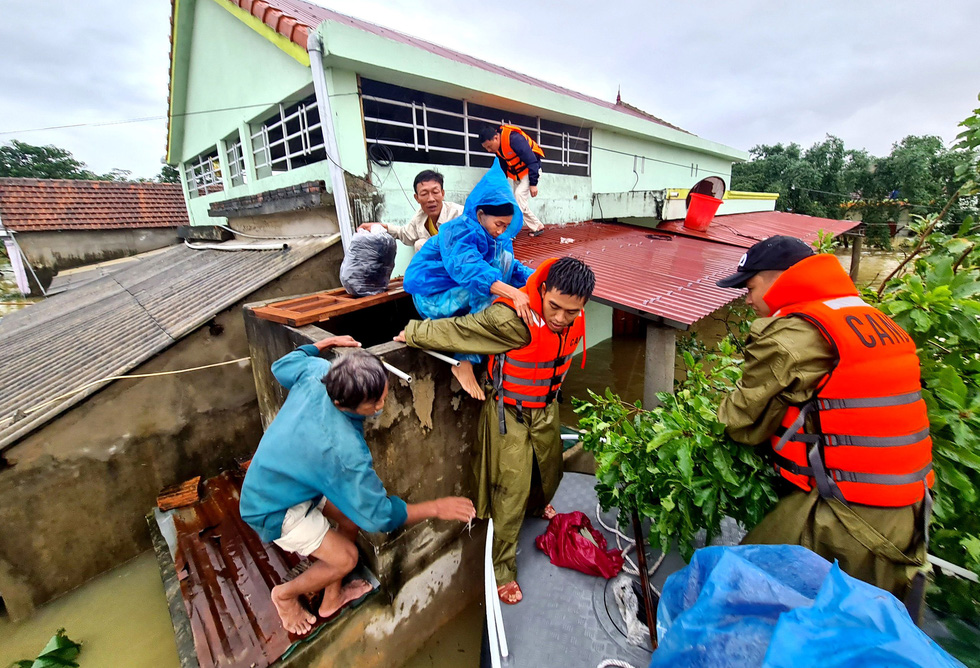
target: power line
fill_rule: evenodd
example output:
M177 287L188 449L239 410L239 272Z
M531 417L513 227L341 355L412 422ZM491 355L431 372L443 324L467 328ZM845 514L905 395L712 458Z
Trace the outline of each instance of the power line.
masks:
M44 131L90 127L101 127L162 120L169 118L167 114L150 116L99 122L90 122L31 128L16 130L8 130L0 131L0 136ZM226 112L254 108L267 108L279 105L281 101L269 103L258 103L215 109L186 112L169 116L171 118L180 118L205 114ZM351 95L359 95L357 92L331 94L330 98Z

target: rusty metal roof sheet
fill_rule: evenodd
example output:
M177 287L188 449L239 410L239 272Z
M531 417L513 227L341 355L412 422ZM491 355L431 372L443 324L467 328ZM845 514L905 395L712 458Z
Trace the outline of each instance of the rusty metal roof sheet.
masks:
M294 642L282 626L270 596L271 589L284 580L299 560L295 555L285 553L271 544L264 544L244 522L238 512L241 474L226 472L205 482L201 500L196 504L175 510L173 518L177 536L175 566L185 606L190 622L199 663L202 668L221 666L249 666L261 668L275 662Z
M558 227L547 226L544 233L535 239L521 234L513 242L519 259L532 266L549 257L569 255L587 262L596 274L594 300L684 329L740 296L742 291L719 288L714 283L733 272L746 248L769 236L780 234L796 236L808 242L816 239L818 230L823 229L838 235L859 223L776 212L763 212L717 217L705 233L688 231L680 222L663 223L656 229L609 223L586 222ZM563 244L562 238L574 240Z
M668 221L660 224L657 229L693 238L720 242L744 248L748 248L757 242L774 235L787 235L797 237L808 242L816 241L819 230L830 232L837 236L860 224L859 221L836 220L778 211L769 211L716 216L706 231L701 232L689 230L683 226L683 221Z
M559 227L547 227L541 236L532 239L522 234L515 241L515 253L520 260L532 266L549 257L568 255L586 261L596 274L594 300L684 329L741 295L740 291L715 287L715 281L733 272L743 252L741 248L724 244L713 244L679 235L665 234L652 229L609 223L586 222ZM561 243L561 238L574 240L570 243Z
M108 377L124 374L211 319L215 315L336 242L336 238L291 241L287 250L192 250L182 245L152 254L117 271L13 313L0 319L0 367L5 371L0 377L0 449L14 442L109 383ZM91 386L66 398L60 395L93 382ZM17 413L44 405L41 409L23 416Z

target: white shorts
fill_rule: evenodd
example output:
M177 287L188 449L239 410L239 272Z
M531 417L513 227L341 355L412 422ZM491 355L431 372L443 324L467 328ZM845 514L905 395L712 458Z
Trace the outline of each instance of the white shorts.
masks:
M272 542L284 550L306 557L320 546L330 527L330 523L327 517L323 515L322 510L327 500L322 496L318 504L311 501L303 502L289 508L286 512L282 525L280 537Z

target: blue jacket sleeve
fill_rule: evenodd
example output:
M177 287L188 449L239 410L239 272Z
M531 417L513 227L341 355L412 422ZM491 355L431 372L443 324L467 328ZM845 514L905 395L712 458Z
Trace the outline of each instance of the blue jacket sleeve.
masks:
M471 225L452 227L449 236L441 241L443 247L451 249L447 257L444 252L443 260L447 273L458 285L465 287L473 294L490 295L490 286L503 278L501 272L486 261L479 249L479 244L484 241L480 236L486 233L481 229L476 229Z
M274 362L271 368L273 374L277 381L288 391L299 379L305 373L312 370L318 371L321 375L326 373L330 365L328 361L320 358L318 349L313 345L302 346Z
M528 167L528 171L529 185L536 186L539 180L540 160L539 156L533 152L527 140L522 136L515 132L510 135L510 143L511 147L517 155Z
M397 496L388 496L383 484L374 470L370 456L351 461L352 457L346 457L340 462L341 474L332 476L333 482L329 489L320 490L341 512L362 529L369 532L389 532L403 525L407 519L407 504Z
M520 288L525 286L529 277L531 276L534 270L528 267L515 258L513 270L511 276L510 284L514 287Z

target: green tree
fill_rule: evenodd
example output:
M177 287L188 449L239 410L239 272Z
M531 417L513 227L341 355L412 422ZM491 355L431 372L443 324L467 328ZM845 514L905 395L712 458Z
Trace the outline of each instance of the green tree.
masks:
M14 139L9 145L0 146L0 177L11 177L53 179L93 179L97 177L88 169L85 164L75 159L69 151L51 145L45 146L35 146Z
M154 180L160 183L170 183L179 184L180 182L179 173L176 167L174 167L168 164L164 164L159 175Z

